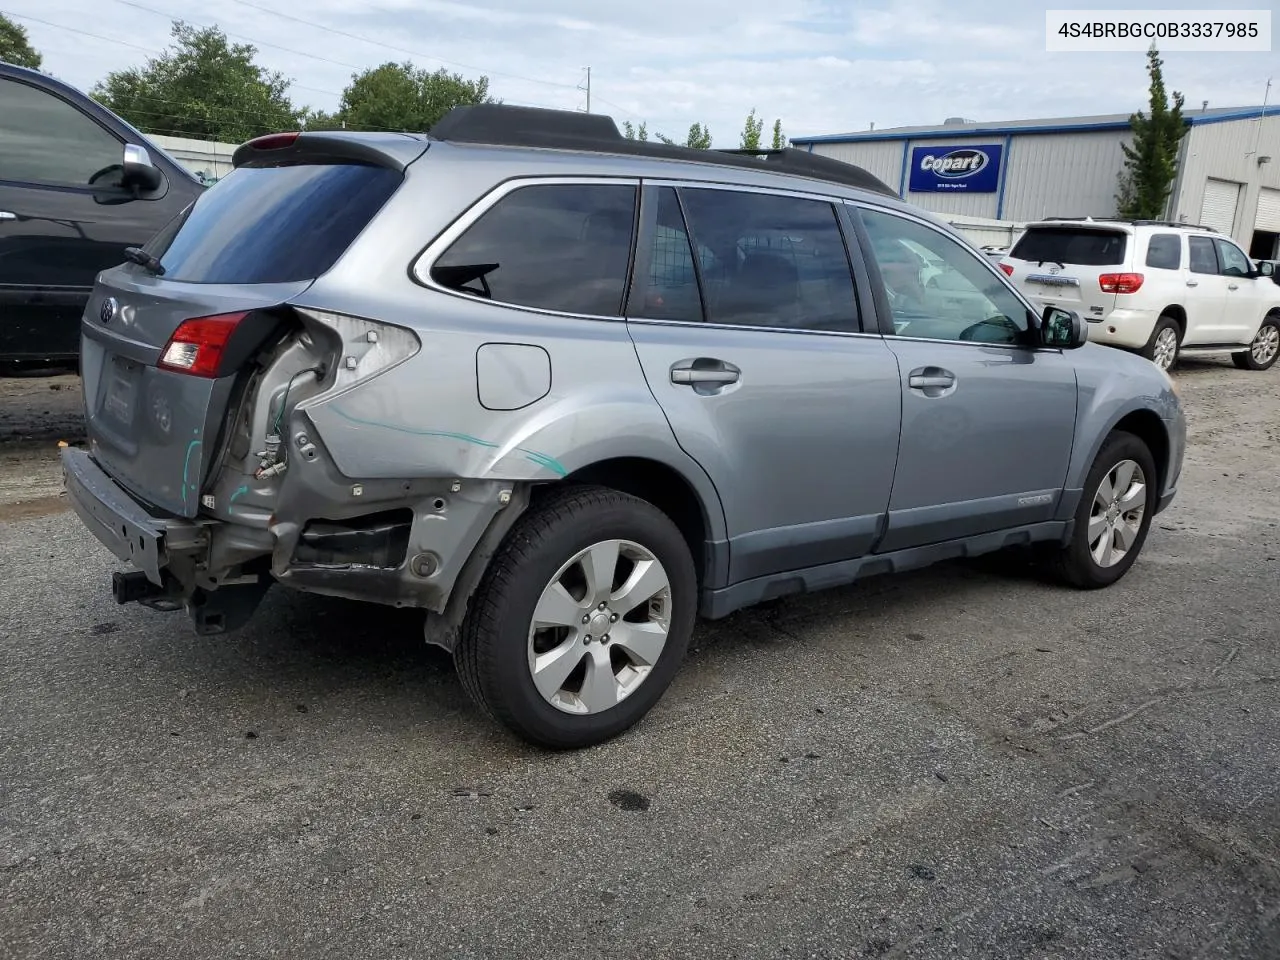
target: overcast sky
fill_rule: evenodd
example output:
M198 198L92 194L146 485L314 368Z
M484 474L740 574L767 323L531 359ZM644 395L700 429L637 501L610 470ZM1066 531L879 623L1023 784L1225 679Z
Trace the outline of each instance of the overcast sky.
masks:
M965 0L452 0L315 0L295 5L274 0L0 0L0 10L25 26L48 71L86 90L109 71L139 65L168 44L169 22L176 17L200 26L216 23L235 40L257 45L259 62L292 78L291 96L299 103L332 110L352 72L393 59L490 77L493 93L508 102L567 108L585 108L585 66L592 67L592 111L648 123L649 129L682 139L692 121L708 122L717 146L735 147L746 113L755 106L769 124L778 116L791 136L939 122L950 116L995 120L1126 112L1144 105L1147 85L1142 54L1045 54L1044 3ZM1185 93L1188 107L1258 105L1269 75L1280 81L1277 53L1172 53L1165 55L1167 83ZM1210 0L1190 4L1126 2L1126 8L1212 7ZM1243 0L1231 6L1273 8L1275 0Z

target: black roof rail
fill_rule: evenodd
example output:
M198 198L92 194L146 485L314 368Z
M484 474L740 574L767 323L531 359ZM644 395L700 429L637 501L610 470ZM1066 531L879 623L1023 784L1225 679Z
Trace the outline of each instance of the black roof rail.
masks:
M624 138L611 117L574 111L489 104L454 107L427 133L431 139L447 142L573 150L591 153L619 154L711 164L792 175L850 186L897 198L899 194L862 167L793 148L752 151L706 150Z

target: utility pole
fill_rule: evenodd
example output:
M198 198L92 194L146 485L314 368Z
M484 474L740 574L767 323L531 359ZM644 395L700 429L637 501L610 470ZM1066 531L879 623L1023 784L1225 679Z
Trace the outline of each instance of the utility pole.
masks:
M577 85L579 90L585 90L586 98L586 108L585 112L591 113L591 67L586 65L585 69L586 73L585 86L582 84Z

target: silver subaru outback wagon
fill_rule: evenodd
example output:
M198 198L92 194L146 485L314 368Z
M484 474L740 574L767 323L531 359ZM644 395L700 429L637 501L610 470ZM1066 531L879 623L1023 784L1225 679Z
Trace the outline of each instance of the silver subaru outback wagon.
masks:
M457 108L426 135L311 133L271 135L239 147L233 169L126 264L101 273L81 323L88 446L63 452L65 484L83 524L132 569L113 575L116 600L188 611L199 634L231 631L246 623L270 585L424 610L426 639L449 649L473 699L521 738L553 748L583 747L620 734L649 712L673 679L698 616L717 618L764 600L1007 547L1026 547L1067 584L1089 589L1113 584L1136 562L1153 518L1176 494L1186 426L1169 376L1144 359L1089 344L1080 316L1053 307L1040 314L980 251L860 168L793 150L746 155L626 141L608 117L497 106Z

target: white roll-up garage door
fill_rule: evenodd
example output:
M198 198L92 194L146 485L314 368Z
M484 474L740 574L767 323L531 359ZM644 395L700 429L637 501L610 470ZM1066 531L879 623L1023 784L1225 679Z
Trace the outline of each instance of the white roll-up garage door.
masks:
M1200 225L1212 228L1226 235L1231 235L1234 229L1241 184L1237 182L1209 178L1206 183L1200 220Z
M1280 189L1262 188L1260 192L1254 229L1280 233Z

